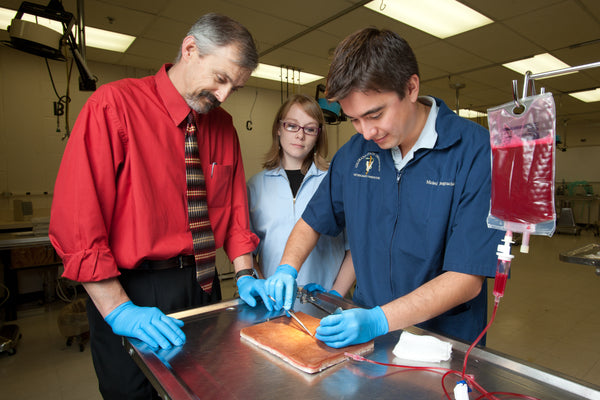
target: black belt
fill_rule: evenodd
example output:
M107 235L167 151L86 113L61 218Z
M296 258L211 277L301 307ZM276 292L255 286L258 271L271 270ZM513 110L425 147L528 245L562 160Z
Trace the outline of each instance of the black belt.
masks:
M195 259L193 255L181 255L165 260L145 260L139 265L138 269L153 270L161 270L170 269L191 267L195 267Z

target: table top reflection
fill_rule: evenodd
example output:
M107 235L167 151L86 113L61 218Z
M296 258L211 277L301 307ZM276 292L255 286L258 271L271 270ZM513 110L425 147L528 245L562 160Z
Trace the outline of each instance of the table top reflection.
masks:
M293 367L277 357L240 338L240 330L245 327L283 316L281 312L269 312L261 303L254 309L236 299L218 304L170 315L184 320L187 340L183 346L165 350L155 350L135 339L125 339L125 345L131 355L163 397L171 399L300 399L304 400L330 398L359 399L369 398L386 399L413 398L437 400L444 397L441 382L441 375L437 373L404 369L348 360L316 374L308 374ZM600 399L600 388L591 386L482 348L475 348L469 358L467 373L474 375L477 383L487 390L520 393L546 400ZM375 339L375 350L367 358L381 363L406 364L410 362L397 359L392 352L402 331L396 331ZM452 343L453 353L451 360L443 363L412 363L412 365L426 365L461 370L468 344L436 335L432 335ZM294 309L321 318L326 314L311 304L301 304L297 301ZM446 378L446 386L451 394L458 377ZM416 328L409 328L412 333L432 334Z

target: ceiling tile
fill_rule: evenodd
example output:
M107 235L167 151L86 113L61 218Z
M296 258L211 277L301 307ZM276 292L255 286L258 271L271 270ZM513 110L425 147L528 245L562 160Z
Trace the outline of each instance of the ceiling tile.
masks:
M430 44L439 40L435 37L424 32L411 27L400 22L368 9L362 7L346 15L342 18L332 21L320 29L342 39L360 29L371 26L381 29L388 29L398 33L401 36L413 47Z
M523 14L505 21L505 24L514 30L520 32L533 42L548 50L553 50L588 41L598 39L600 28L600 24L574 1L564 1L557 4L529 13ZM557 18L557 16L562 16L562 18Z
M535 85L538 92L541 87L546 87L547 91L551 91L556 93L563 92L568 92L588 90L597 86L597 82L591 79L586 75L580 72L567 75L552 77L544 79L535 80Z
M596 20L600 20L600 3L596 0L580 0L580 1L584 8L594 16Z
M461 49L443 41L438 41L432 44L415 48L413 49L420 65L429 65L439 68L448 74L458 73L479 67L489 65L490 61L482 58L474 54ZM443 59L443 63L439 62Z
M339 13L348 8L352 7L354 2L350 2L346 0L306 0L293 2L277 0L255 0L251 1L243 0L230 0L226 2L251 10L255 13L286 21L294 22L306 26L313 26L329 17Z
M182 40L190 29L190 25L179 21L175 21L162 17L156 17L151 23L147 25L145 29L140 36L150 40L154 40L165 43L172 43L174 47L178 48Z
M527 39L500 23L493 23L483 27L473 30L448 38L447 42L481 57L496 63L504 63L542 53L544 50Z
M261 58L261 62L268 64L277 66L284 65L297 68L303 71L324 76L328 73L328 64L325 58L292 50L286 46L285 48L281 48ZM285 63L280 63L282 59Z
M594 63L600 62L600 31L599 33L599 37L596 41L586 45L581 45L581 46L565 48L552 52L552 54L569 65L574 67Z
M108 4L104 2L89 0L84 3L84 10L83 15L86 26L108 30L135 36L138 36L144 29L156 16L149 13L138 9L123 7L117 4ZM77 8L75 4L73 8L66 9L77 16Z

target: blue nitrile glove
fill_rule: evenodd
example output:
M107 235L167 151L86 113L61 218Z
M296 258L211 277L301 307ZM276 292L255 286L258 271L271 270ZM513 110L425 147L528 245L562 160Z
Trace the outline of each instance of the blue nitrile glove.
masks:
M320 285L316 283L309 283L303 286L303 287L306 291L311 292L325 292L339 297L343 297L340 293L334 290L330 290L328 291L325 289Z
M315 338L322 341L330 347L339 348L367 342L376 337L387 333L389 329L387 319L381 308L378 306L371 309L354 308L354 309L345 310L338 314L333 314L322 319L320 324L316 331Z
M265 286L267 293L270 296L275 300L276 306L279 310L282 306L285 310L290 310L292 307L296 298L297 286L296 280L298 273L295 268L287 264L279 265L274 274L267 279L266 278Z
M250 306L255 307L257 303L255 297L260 295L268 311L272 311L274 303L267 295L265 288L265 279L257 279L251 276L247 275L238 279L237 282L238 291L240 298Z
M116 307L110 314L105 317L105 321L110 325L115 334L135 338L140 340L152 347L169 348L173 345L178 346L183 345L186 339L185 335L180 328L184 325L184 322L166 315L156 307L141 307L134 305L130 300Z

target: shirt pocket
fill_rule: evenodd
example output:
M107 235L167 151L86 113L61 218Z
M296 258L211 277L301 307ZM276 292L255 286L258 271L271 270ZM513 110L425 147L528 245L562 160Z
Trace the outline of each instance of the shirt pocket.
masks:
M231 203L232 191L232 175L233 167L228 165L223 165L213 164L209 169L210 172L206 178L207 194L207 200L209 207L222 207Z

